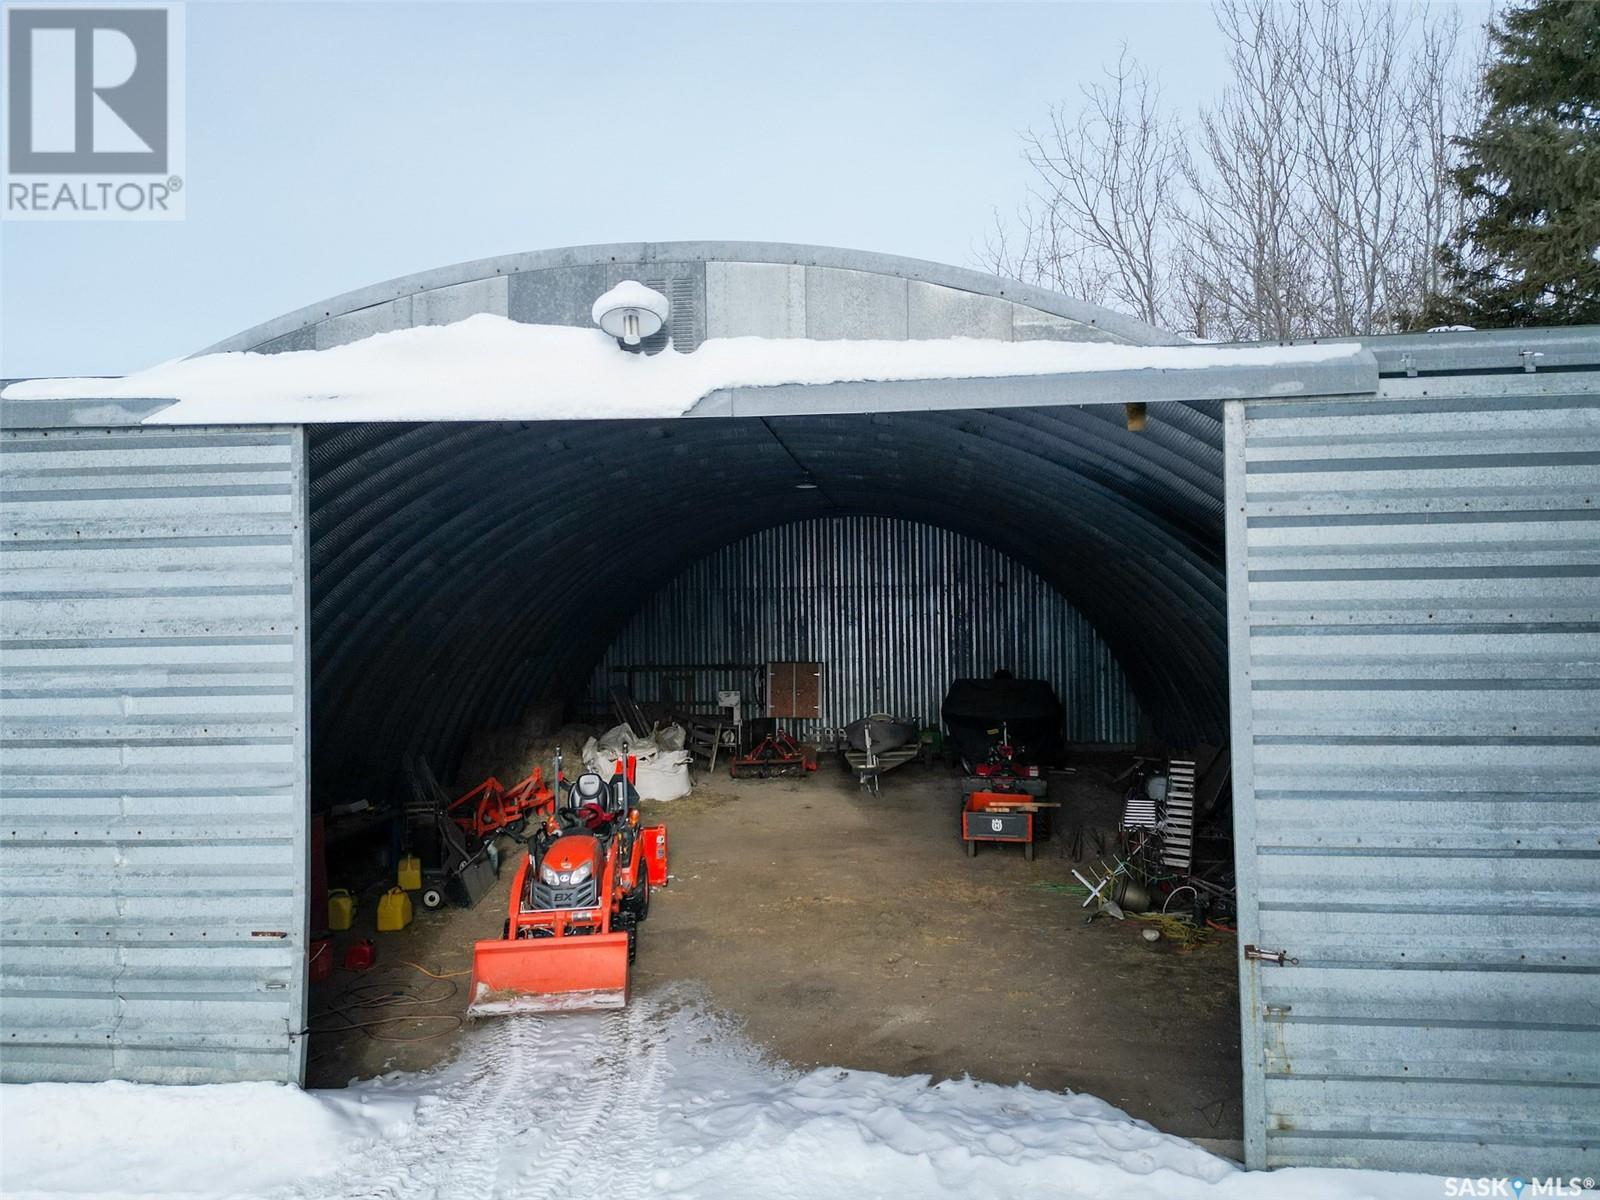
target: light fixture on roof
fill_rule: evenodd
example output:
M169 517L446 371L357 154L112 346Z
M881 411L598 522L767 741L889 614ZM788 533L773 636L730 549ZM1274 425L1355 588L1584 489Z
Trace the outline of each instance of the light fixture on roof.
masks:
M636 280L625 280L609 290L595 301L591 311L592 319L606 333L616 338L623 348L632 351L637 350L643 340L654 335L663 327L669 314L669 302L666 296Z
M794 485L797 490L816 490L819 486L810 472L806 471L801 480Z

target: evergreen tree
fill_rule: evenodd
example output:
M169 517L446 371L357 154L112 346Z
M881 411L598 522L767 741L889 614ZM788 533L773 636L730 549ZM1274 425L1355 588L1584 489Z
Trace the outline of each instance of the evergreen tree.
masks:
M1589 0L1535 0L1506 11L1490 30L1492 60L1484 78L1484 113L1476 132L1458 142L1464 156L1453 177L1470 215L1442 251L1452 294L1431 301L1425 314L1426 324L1462 323L1483 327L1600 322L1600 5Z

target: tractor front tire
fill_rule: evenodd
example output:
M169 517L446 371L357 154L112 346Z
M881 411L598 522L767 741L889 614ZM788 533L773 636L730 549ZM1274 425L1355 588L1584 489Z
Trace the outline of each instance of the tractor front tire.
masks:
M650 902L650 884L647 876L642 876L638 887L624 896L621 907L623 912L635 922L642 922L648 917Z
M967 857L975 857L977 853L977 844L976 840L968 840L965 842Z
M1035 857L1035 846L1032 841L1024 842L1024 856L1026 861L1033 861Z

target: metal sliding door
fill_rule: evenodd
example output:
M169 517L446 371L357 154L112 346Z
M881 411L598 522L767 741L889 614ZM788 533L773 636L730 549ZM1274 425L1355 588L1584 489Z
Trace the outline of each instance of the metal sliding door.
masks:
M301 1078L303 1054L307 848L306 530L303 434L300 428L174 428L10 429L0 436L0 896L0 1077L7 1081L129 1079L164 1083Z
M1592 394L1561 394L1546 377L1527 375L1529 395L1500 384L1456 399L1437 380L1369 401L1294 403L1238 400L1227 405L1227 480L1231 674L1244 1036L1247 1155L1250 1165L1358 1165L1476 1176L1600 1176L1600 405Z

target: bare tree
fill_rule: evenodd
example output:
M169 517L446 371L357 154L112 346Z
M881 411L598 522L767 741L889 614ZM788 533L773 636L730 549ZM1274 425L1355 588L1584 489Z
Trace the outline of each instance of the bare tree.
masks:
M1412 160L1416 191L1425 198L1419 217L1418 250L1413 267L1416 277L1408 293L1425 299L1443 294L1447 287L1439 247L1466 216L1463 196L1448 181L1459 160L1452 140L1462 132L1476 128L1487 101L1483 83L1491 50L1486 38L1479 40L1467 84L1461 78L1471 54L1463 49L1460 12L1450 8L1440 21L1425 23L1409 80L1418 149Z
M1075 237L1052 211L1032 197L1017 209L1011 222L1004 221L997 213L983 253L984 265L993 273L1042 286L1071 297L1098 304L1107 302L1107 281L1100 269L1099 257Z
M1073 114L1059 105L1051 110L1048 127L1024 134L1024 155L1036 179L1032 194L1018 213L1013 234L1000 221L987 246L990 267L1088 299L1110 303L1155 324L1166 319L1173 254L1169 239L1174 231L1180 179L1176 122L1161 110L1159 89L1124 52L1115 66L1107 69L1105 82L1084 86L1082 104Z
M1205 290L1214 326L1202 336L1227 338L1287 338L1309 333L1314 325L1307 288L1312 276L1305 215L1296 190L1297 154L1294 105L1306 53L1303 30L1281 19L1282 10L1268 0L1226 0L1214 9L1225 40L1232 81L1217 103L1198 114L1196 148L1184 158L1184 172L1192 200L1183 217L1185 251L1195 259L1187 277Z
M1441 221L1449 189L1451 102L1464 87L1452 74L1460 20L1453 9L1435 21L1414 9L1366 0L1341 4L1331 0L1296 0L1297 19L1309 34L1308 79L1298 93L1297 118L1302 135L1301 180L1314 219L1310 229L1325 288L1323 322L1339 332L1368 333L1391 328L1418 309L1429 287L1437 282L1435 251L1447 227Z
M1046 129L1025 134L1023 151L1035 184L1013 222L997 221L984 258L991 269L1128 311L1153 323L1206 339L1266 339L1376 332L1401 326L1440 282L1434 249L1457 218L1447 180L1453 161L1451 138L1467 118L1471 84L1461 68L1459 17L1372 0L1218 0L1213 10L1227 49L1229 86L1189 124L1161 108L1159 88L1125 53L1073 110L1053 109Z

